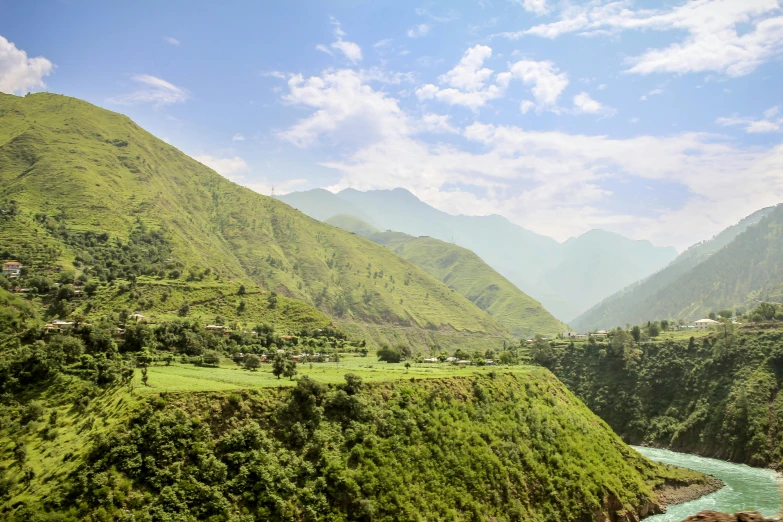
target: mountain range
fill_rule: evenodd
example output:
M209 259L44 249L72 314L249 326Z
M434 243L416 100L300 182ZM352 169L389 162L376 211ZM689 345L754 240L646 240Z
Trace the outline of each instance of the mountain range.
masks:
M474 252L491 267L526 294L538 301L557 318L564 322L569 322L587 309L626 286L659 270L678 255L672 247L658 247L645 240L632 240L618 234L602 230L593 230L563 243L528 230L499 215L479 216L451 215L424 203L409 191L399 188L391 190L359 191L347 188L335 194L323 188L277 196L283 201L317 219L326 220L337 214L354 216L378 229L398 231L414 236L428 236L459 245Z
M582 332L600 328L611 328L629 323L638 324L648 320L669 319L693 320L707 316L709 312L727 309L743 311L754 307L764 300L779 301L783 287L783 204L759 210L709 240L690 247L665 268L609 297L574 320L571 325Z

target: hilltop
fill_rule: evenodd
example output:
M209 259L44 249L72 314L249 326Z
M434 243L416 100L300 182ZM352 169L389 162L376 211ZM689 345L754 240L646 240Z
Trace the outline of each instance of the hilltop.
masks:
M283 195L278 198L318 219L327 219L337 213L353 215L381 230L393 230L416 236L428 236L459 245L474 252L490 266L526 294L538 301L558 319L568 322L604 298L663 267L677 256L674 248L654 246L647 241L634 241L620 235L600 230L591 231L562 243L525 229L498 215L482 216L451 215L429 206L404 188L390 190L361 191L346 189L336 194L320 189Z
M162 316L188 301L219 302L241 285L295 300L303 305L287 302L312 324L323 321L324 314L356 336L366 338L368 342L408 342L423 350L432 345L482 346L489 338L500 342L508 333L499 323L413 264L370 241L305 216L284 203L238 186L147 132L126 117L73 98L43 93L19 97L0 94L0 201L8 210L0 221L0 242L5 257L18 258L38 274L55 274L61 268L86 271L103 283L131 278L140 290L122 297L117 290L105 295L105 305L78 310L89 318L118 306L145 309ZM173 304L161 304L160 287L165 286Z
M377 243L385 246L464 296L495 319L515 336L527 339L539 334L552 337L565 330L566 326L556 319L539 303L521 291L494 270L472 251L431 237L414 237L404 233L391 231L379 232L372 226L353 216L339 215L329 218L326 222L364 236Z
M783 237L779 231L783 220L783 205L758 211L709 240L692 246L666 267L648 278L608 298L573 321L572 326L581 331L610 328L629 323L634 324L657 319L675 319L692 320L705 317L711 312L726 309L746 310L755 306L759 300L767 299L778 300L783 289L783 266L779 260L783 249Z

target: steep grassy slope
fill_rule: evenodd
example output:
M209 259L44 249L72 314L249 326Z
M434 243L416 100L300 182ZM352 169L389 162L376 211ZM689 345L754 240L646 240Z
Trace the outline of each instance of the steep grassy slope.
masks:
M607 343L559 346L552 351L546 364L569 388L628 442L638 444L644 442L683 451L760 466L772 465L778 469L783 463L783 394L779 393L783 380L783 331L780 324L770 323L720 331L692 341L643 343L639 347L627 336L625 342L616 338Z
M346 378L346 384L328 387L305 378L291 391L272 389L234 393L172 394L153 398L139 409L137 396L120 387L94 397L84 411L73 407L65 417L57 416L57 436L44 438L36 428L43 421L11 420L21 406L3 404L3 436L10 430L25 433L19 441L30 450L30 458L66 459L66 467L42 465L28 486L20 475L9 447L2 456L10 471L11 488L2 509L6 520L27 520L44 508L60 514L59 520L153 519L158 520L433 520L617 520L627 514L644 514L660 510L654 491L665 483L703 481L697 474L653 464L628 447L547 371L538 369L525 376L496 375L368 384ZM70 397L39 396L39 419L50 418L52 409L66 411ZM74 452L70 444L80 429L96 437Z
M368 237L373 240L390 247L396 253L424 270L467 298L502 324L514 335L527 339L537 334L553 336L567 328L537 302L525 294L481 260L476 254L464 248L432 238L424 237L414 238L409 236L407 241L401 242L398 234L392 232L374 234Z
M627 323L636 324L649 320L668 318L691 320L706 316L710 311L731 308L753 306L754 300L762 296L776 295L783 283L783 266L779 262L783 241L780 229L783 223L783 206L760 210L724 231L711 240L691 247L664 269L645 280L607 299L578 318L572 323L575 328L584 331L600 328L610 328Z
M360 191L347 189L335 194L320 190L289 194L279 198L310 215L322 219L326 209L340 208L341 200L347 206L339 213L351 213L350 207L361 213L353 213L381 230L396 230L416 236L428 236L455 243L472 251L521 290L542 303L544 307L561 320L568 322L598 301L662 267L676 256L676 250L668 247L656 247L645 241L635 241L600 230L590 232L561 244L550 238L527 230L498 215L482 216L450 215L425 204L407 190L398 188L393 190Z
M171 256L168 262L186 272L207 267L223 281L249 282L311 304L360 332L383 330L383 335L428 337L429 342L459 343L464 335L506 336L502 326L420 269L372 242L311 219L279 201L255 193L229 181L141 129L127 118L72 98L46 93L20 97L0 95L0 201L16 201L17 212L13 218L0 222L4 250L15 256L31 254L19 245L51 242L57 251L52 258L68 267L84 244L77 241L85 232L108 233L110 241L126 241L140 225L159 232L170 242ZM367 323L373 330L362 330Z

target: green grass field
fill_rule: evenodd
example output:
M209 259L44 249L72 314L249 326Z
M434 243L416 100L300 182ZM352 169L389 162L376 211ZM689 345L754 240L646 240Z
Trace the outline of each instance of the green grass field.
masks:
M256 371L247 370L228 360L219 367L202 367L189 364L174 363L170 366L151 366L148 370L148 386L141 385L140 372L138 369L134 383L142 393L213 391L275 387L295 385L296 381L284 378L278 379L273 375L271 364L264 364ZM346 356L341 358L339 363L301 363L296 365L299 376L307 376L324 383L344 383L344 374L351 373L358 375L368 382L390 381L394 380L436 378L482 374L486 374L492 371L512 372L516 374L529 374L530 367L522 366L508 367L510 366L460 367L448 363L428 364L411 363L409 370L402 364L391 364L378 361L375 357Z

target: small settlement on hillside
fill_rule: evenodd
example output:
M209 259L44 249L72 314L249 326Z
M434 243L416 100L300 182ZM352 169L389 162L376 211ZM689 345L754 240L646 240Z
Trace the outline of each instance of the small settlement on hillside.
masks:
M22 264L20 262L11 260L3 263L2 274L10 279L15 279L20 277L21 273Z

